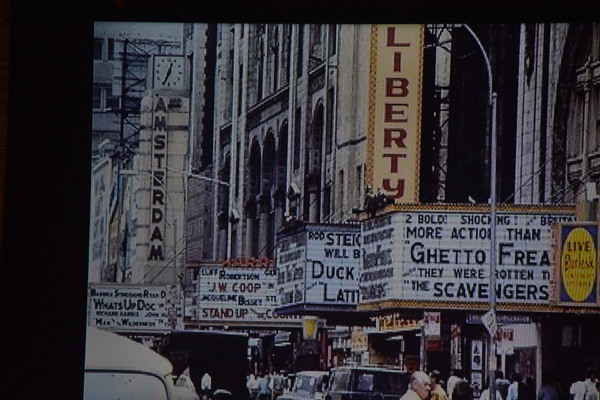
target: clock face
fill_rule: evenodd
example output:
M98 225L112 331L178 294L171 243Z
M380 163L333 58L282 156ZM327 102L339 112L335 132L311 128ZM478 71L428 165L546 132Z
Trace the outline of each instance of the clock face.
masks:
M180 56L154 56L154 74L153 85L156 90L162 88L167 89L184 89L184 59Z

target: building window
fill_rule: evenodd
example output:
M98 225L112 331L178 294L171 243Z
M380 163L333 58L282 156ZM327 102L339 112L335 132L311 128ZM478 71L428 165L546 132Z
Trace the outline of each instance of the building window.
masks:
M334 220L336 215L333 213L338 211L336 210L331 210L331 186L329 185L324 188L323 193L323 214L326 215L324 222L337 222Z
M336 54L337 50L337 25L335 24L330 24L328 27L329 31L328 38L329 41L328 46L328 56L332 56Z
M114 39L110 38L109 37L107 44L107 58L110 62L111 61L115 60L115 43Z
M591 121L591 138L594 142L592 146L591 145L591 150L596 152L600 151L600 86L597 85L593 87L592 94L592 111L593 121Z
M335 105L335 91L333 87L328 90L327 105L327 115L326 138L326 148L327 154L331 154L333 147L333 124Z
M94 41L93 52L93 56L94 60L103 60L103 48L104 40L102 39L95 38Z
M275 37L271 45L271 49L273 54L273 78L272 87L274 93L278 89L279 85L279 50L280 52L279 44L280 40L279 39L279 29L275 28L273 37Z
M583 92L579 91L574 94L572 103L573 105L573 111L570 115L569 122L569 139L567 145L567 151L568 157L577 157L582 152L584 136L582 131L583 127L584 110L583 109L585 102Z
M342 217L343 217L344 213L345 186L344 170L340 170L338 173L337 189L336 213Z
M297 43L297 57L296 61L297 69L297 77L301 77L303 72L302 70L303 68L303 57L304 35L304 25L299 25Z
M93 98L92 105L94 111L103 111L109 108L109 102L112 96L112 88L109 86L96 86L96 84L93 88Z
M317 25L312 26L311 33L311 38L309 60L309 70L319 65L324 60L323 53L322 30L322 26L319 24L315 24Z
M294 169L297 170L300 166L301 142L301 108L297 108L295 117L294 138Z
M359 165L356 167L355 194L355 203L354 204L358 207L356 208L360 208L362 207L363 199L363 174L364 168L363 170L363 165Z
M282 52L282 62L285 66L285 74L282 78L282 85L287 85L289 81L290 77L291 59L290 61L291 55L291 25L285 25L283 31L283 42L284 48Z
M242 105L243 85L243 71L244 65L240 63L239 71L238 84L237 103L237 107L238 115L241 115L242 111Z
M262 37L259 43L258 55L257 64L257 98L258 100L262 99L263 95L264 68L264 57L265 59L264 44Z

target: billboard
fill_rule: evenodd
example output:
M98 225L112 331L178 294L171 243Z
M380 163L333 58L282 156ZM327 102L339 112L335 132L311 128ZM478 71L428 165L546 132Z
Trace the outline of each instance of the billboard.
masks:
M362 237L364 253L363 269L360 279L361 302L365 304L391 300L417 304L430 303L472 304L489 302L490 292L490 261L491 239L490 216L483 208L423 209L405 207L401 212L395 212L370 219L362 223ZM495 289L497 303L506 305L507 309L519 309L541 305L550 305L552 300L553 261L552 236L553 224L562 221L572 221L574 217L571 209L515 208L498 210L496 224L496 256Z
M108 234L110 207L112 191L112 162L110 158L107 158L94 167L92 172L91 193L91 213L89 255L89 281L100 281L108 261Z
M302 306L310 304L323 308L336 307L355 308L359 301L359 291L358 282L362 260L362 253L360 245L360 226L356 224L307 224L300 230L280 238L277 245L278 293L280 307Z
M559 243L556 260L557 290L557 300L560 305L581 306L599 306L598 291L598 281L599 277L598 270L598 235L599 225L595 223L572 223L557 225Z
M413 203L418 201L418 183L421 112L422 72L424 40L424 27L420 25L410 25L375 25L371 26L370 61L370 68L368 84L368 105L367 182L376 189L380 188L389 196L402 203Z
M302 323L301 317L276 314L275 309L278 304L277 293L277 271L272 263L264 266L259 266L253 263L223 263L225 264L200 265L197 280L196 303L193 319L205 324L256 326L263 325L275 326L280 325L289 325L300 327Z
M168 333L181 325L180 316L181 308L177 286L158 286L111 284L90 284L88 290L88 325L112 331L123 332Z

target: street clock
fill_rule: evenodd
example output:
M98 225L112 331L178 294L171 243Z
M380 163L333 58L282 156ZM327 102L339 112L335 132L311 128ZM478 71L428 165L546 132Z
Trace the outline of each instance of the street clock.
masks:
M153 63L153 89L175 89L179 90L185 88L185 79L184 75L185 63L184 57L180 56L166 55L162 55L158 56L154 56Z

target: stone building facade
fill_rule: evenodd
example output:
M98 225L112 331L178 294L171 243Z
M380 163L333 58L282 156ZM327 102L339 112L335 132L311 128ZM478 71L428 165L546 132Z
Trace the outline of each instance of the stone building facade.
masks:
M215 34L216 47L212 161L201 173L221 183L196 182L189 194L202 203L217 206L209 222L202 222L203 243L187 242L191 261L244 257L274 257L275 234L285 221L340 222L357 220L354 211L363 207L366 188L370 25L342 24L217 24ZM595 77L597 28L589 24L473 24L472 29L482 45L481 49L462 25L425 25L418 202L486 203L489 197L490 163L489 111L487 107L488 82L482 50L489 56L494 91L498 95L496 128L498 140L498 201L502 203L541 204L581 202L581 210L593 218L595 200L585 203L597 177L596 100Z

